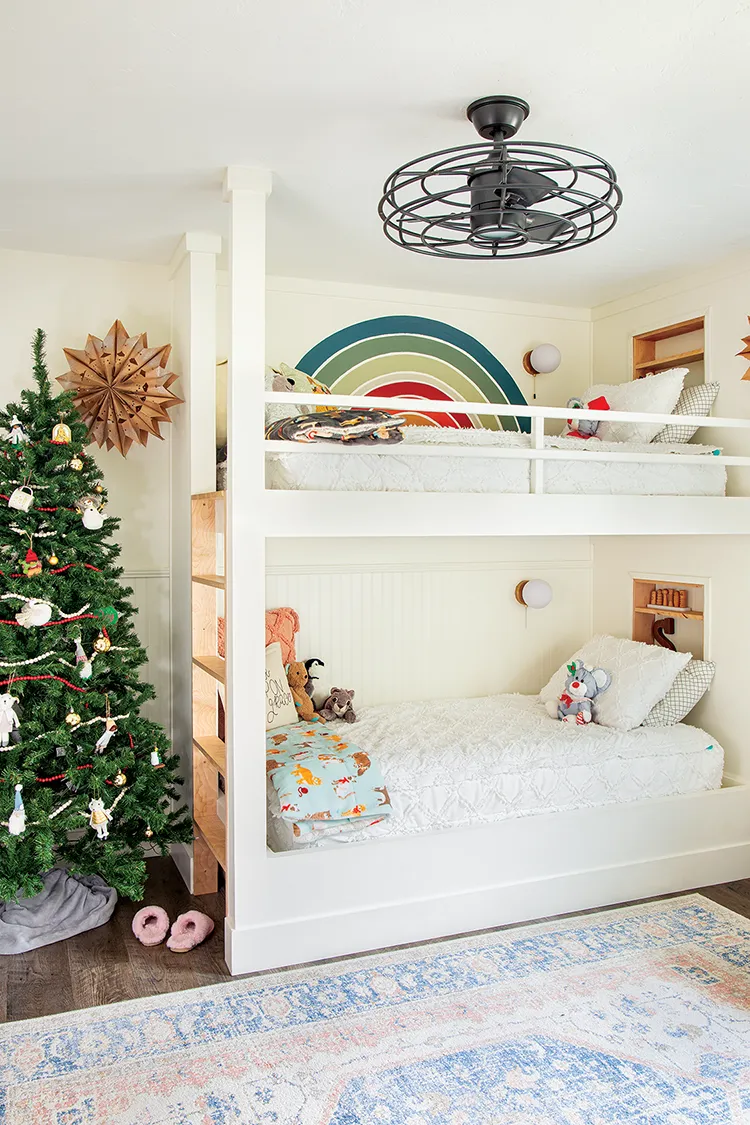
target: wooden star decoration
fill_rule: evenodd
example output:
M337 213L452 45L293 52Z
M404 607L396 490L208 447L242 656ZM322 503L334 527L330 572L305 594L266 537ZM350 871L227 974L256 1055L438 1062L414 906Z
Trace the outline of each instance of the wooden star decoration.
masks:
M159 424L171 422L168 410L184 401L168 389L179 376L166 369L172 345L149 348L146 333L130 337L121 322L117 319L103 340L89 334L85 350L63 349L71 370L57 378L64 388L74 392L75 404L88 428L91 440L109 449L117 448L124 457L135 440L145 447L149 434L162 439Z
M745 347L736 355L743 358L744 358L750 362L750 336L742 337ZM749 366L742 378L744 380L750 380L750 368ZM748 322L750 325L750 316L748 316Z

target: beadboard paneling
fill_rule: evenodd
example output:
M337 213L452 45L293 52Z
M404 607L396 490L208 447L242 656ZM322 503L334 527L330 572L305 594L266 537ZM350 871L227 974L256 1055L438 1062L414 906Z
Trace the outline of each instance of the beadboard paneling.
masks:
M405 554L401 544L392 552L382 545L377 562L351 556L342 562L333 546L326 560L317 542L314 560L304 561L304 553L290 550L287 563L278 545L272 551L266 586L268 607L292 605L301 617L298 658L321 657L327 666L320 674L324 691L333 685L355 689L359 703L385 703L424 698L476 696L501 692L537 692L555 668L591 635L591 562L588 542L578 546L578 556L559 559L550 544L538 544L533 556L503 558L504 546L478 552L478 560L457 557L449 546ZM514 601L514 588L520 579L535 577L547 579L555 591L552 605L542 612L526 611Z

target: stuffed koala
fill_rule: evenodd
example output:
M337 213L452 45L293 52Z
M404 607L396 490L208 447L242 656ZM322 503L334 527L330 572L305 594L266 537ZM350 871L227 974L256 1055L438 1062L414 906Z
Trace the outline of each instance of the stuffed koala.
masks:
M353 707L352 700L355 694L354 690L349 690L333 687L320 712L321 716L327 720L339 719L351 723L356 722L356 715Z
M603 669L585 665L580 661L574 661L568 666L568 674L564 690L558 701L549 701L546 706L550 715L564 722L585 725L593 720L593 700L611 685L611 675Z

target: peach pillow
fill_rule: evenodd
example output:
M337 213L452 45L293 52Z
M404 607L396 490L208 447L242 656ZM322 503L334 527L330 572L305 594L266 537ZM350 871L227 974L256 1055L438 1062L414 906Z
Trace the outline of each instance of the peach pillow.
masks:
M278 642L281 647L281 655L283 666L296 661L295 636L299 629L299 619L297 613L289 607L285 607L266 611L265 642L266 647L273 643ZM225 657L225 621L224 617L218 617L218 639L217 650L219 656Z

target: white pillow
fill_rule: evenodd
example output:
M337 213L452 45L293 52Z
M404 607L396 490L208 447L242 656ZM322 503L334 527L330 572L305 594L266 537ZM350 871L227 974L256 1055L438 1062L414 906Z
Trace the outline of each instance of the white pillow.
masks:
M714 662L692 659L683 670L679 672L672 686L663 699L655 705L643 722L642 726L669 726L680 722L697 704L709 688L715 673L716 666Z
M681 394L684 379L688 372L688 368L676 368L659 374L651 375L619 384L592 386L584 395L584 404L601 396L605 397L611 410L670 414L675 407ZM650 442L664 428L663 423L634 423L601 421L596 436L604 441L635 442Z
M720 384L715 382L684 388L672 413L676 416L681 415L708 416L720 389ZM666 425L652 440L661 443L684 443L689 442L696 432L697 427L692 425Z
M593 701L593 717L597 723L623 731L630 730L642 724L656 703L663 699L672 686L678 674L692 658L692 654L673 652L659 646L600 634L591 639L556 671L539 694L544 703L558 699L563 690L568 672L566 666L574 660L581 660L584 664L605 669L612 677L611 686Z
M279 642L275 642L265 648L266 660L265 682L266 702L266 731L297 722L299 717L287 679L281 656L281 646Z

